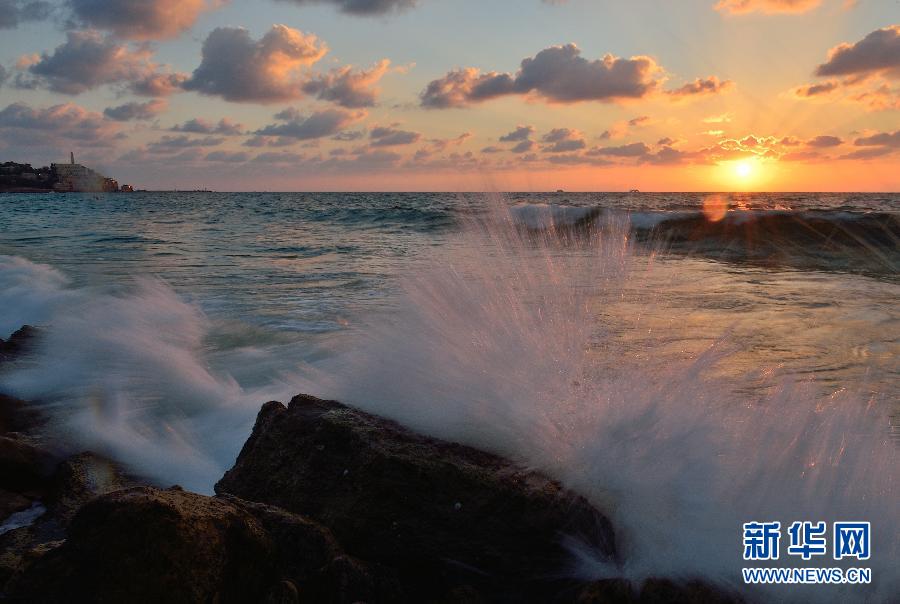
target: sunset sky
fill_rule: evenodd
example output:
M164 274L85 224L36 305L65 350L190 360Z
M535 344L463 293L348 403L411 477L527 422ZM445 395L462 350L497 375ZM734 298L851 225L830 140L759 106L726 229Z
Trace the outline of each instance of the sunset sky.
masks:
M900 191L900 3L896 0L453 0L0 0L0 159L40 164L65 160L71 149L80 162L141 188L209 188L219 190L619 190L633 188L650 191L769 190Z

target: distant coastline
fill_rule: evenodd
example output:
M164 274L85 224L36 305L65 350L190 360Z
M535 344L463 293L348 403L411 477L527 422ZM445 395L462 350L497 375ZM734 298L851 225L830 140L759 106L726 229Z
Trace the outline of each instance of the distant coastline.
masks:
M9 193L56 193L79 192L134 192L133 186L127 184L119 185L118 181L75 162L74 153L70 153L70 163L53 163L49 166L34 168L31 164L8 161L0 164L0 192Z

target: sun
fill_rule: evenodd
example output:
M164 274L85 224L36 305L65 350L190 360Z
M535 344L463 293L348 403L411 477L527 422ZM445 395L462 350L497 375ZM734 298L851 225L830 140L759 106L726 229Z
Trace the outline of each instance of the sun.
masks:
M749 161L746 160L742 161L735 162L734 169L737 176L743 179L747 179L753 174L754 170L754 165Z

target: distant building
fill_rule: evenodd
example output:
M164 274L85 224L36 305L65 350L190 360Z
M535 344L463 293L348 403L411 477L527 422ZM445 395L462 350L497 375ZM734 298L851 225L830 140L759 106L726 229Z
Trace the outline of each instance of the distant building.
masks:
M115 192L119 190L118 182L80 164L75 163L74 153L70 153L70 163L51 163L51 169L57 178L53 187L54 191L67 192Z

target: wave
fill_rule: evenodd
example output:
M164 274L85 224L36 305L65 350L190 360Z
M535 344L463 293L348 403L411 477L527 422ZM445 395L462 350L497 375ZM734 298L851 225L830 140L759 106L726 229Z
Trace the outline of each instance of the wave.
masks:
M768 266L783 266L802 269L843 271L894 277L900 272L900 214L881 212L863 212L842 210L731 210L715 201L704 209L672 211L626 211L603 208L540 204L518 204L511 208L512 219L529 230L580 230L587 234L593 229L611 221L621 221L625 216L638 239L665 251Z

